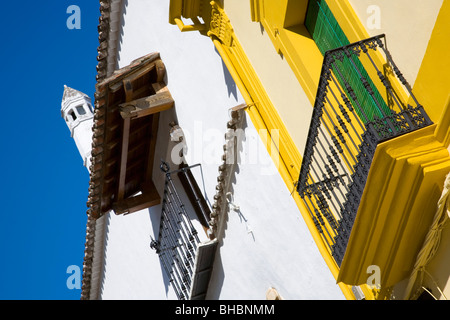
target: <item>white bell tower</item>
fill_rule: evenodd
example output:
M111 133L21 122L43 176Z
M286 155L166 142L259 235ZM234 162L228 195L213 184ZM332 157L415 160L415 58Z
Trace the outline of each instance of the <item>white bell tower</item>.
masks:
M92 143L92 128L94 115L91 100L87 95L77 90L71 88L64 85L64 91L61 106L61 114L70 130L71 134L75 141L77 147L83 160L83 165L87 167L89 171Z

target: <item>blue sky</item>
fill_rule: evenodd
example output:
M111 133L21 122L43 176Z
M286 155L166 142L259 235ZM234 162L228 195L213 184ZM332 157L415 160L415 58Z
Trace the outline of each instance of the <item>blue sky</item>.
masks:
M0 299L79 299L81 290L69 290L66 285L68 265L77 265L82 268L84 249L86 221L86 206L89 177L67 127L60 114L60 106L64 84L84 92L93 98L97 62L99 1L91 0L28 1L5 1L2 5L2 15L0 31L1 46L0 57L2 62L0 87L2 124L0 125L1 169L0 244L1 248L0 273ZM69 30L65 24L70 15L65 12L70 5L77 5L81 10L81 29Z

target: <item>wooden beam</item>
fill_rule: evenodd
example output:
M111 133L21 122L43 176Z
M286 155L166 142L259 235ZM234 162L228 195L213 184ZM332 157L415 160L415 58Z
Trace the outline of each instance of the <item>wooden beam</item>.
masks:
M133 98L133 88L132 83L130 79L124 79L123 81L123 85L125 93L126 99L127 102L132 100Z
M151 96L134 100L129 102L124 103L119 105L121 117L125 119L128 118L133 118L133 119L142 117L157 113L171 108L175 104L169 91L162 90Z
M142 193L138 195L124 199L120 201L115 202L112 207L116 215L124 214L124 215L139 211L157 205L161 203L161 198L158 193L156 188L152 181L147 181L142 188Z
M153 166L154 162L155 150L156 146L159 123L160 113L154 113L152 117L152 123L150 140L150 144L149 148L147 161L148 161L146 172L146 181L152 180ZM155 92L157 93L170 92L164 82L160 81L159 82L153 83L152 86ZM156 66L159 71L161 67L165 66L160 64ZM165 73L165 68L164 71Z
M122 143L119 174L119 179L117 195L117 200L120 201L124 198L127 166L128 154L129 141L130 133L130 126L131 122L130 118L124 118L123 127L122 139ZM130 79L123 79L123 85L124 89L126 98L126 103L132 100L133 93L133 89L132 84Z
M130 132L130 126L131 118L125 118L124 121L123 131L122 144L121 156L120 163L119 182L118 187L118 199L119 201L124 198L125 190L125 184L127 167L128 153L129 140Z
M148 154L146 174L146 181L150 181L152 178L153 167L154 161L155 151L157 139L157 133L158 131L160 114L158 113L153 114L151 133L149 149Z
M154 89L155 93L164 92L168 91L168 89L164 82L154 82L156 83L152 83L152 88Z
M158 61L153 62L149 65L130 75L125 78L131 82L133 82L138 79L149 73L155 68L155 66L156 62L159 67L162 63L163 67L164 65L161 60L156 60Z
M164 63L161 61L163 60L158 60L155 62L157 74L157 82L163 82L166 74L166 69Z

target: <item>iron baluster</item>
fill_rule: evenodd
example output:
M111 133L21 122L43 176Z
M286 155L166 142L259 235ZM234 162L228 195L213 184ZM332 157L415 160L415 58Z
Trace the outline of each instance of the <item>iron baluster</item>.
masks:
M360 119L360 117L356 114L355 110L351 104L350 100L347 97L345 93L341 89L341 87L337 82L333 74L331 74L331 78L333 82L336 86L341 95L341 97L343 100L348 110L352 113L354 117L357 121L362 131L366 130L364 125ZM359 132L355 129L354 127L354 131L357 132ZM362 142L361 138L360 141L361 142ZM360 137L359 134L358 137Z

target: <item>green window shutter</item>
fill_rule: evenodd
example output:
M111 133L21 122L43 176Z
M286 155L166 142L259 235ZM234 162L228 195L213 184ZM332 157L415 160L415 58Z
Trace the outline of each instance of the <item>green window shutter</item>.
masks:
M333 71L341 86L345 91L344 79L341 78L339 73L335 68L337 67L348 83L353 88L361 110L356 102L347 94L360 118L366 123L373 120L375 116L382 118L383 114L388 115L390 111L384 100L366 72L361 62L357 59L344 57L342 62L337 60L334 66ZM323 56L326 51L341 47L350 44L350 43L328 6L325 0L309 0L305 21L305 25ZM361 81L360 76L357 70L359 70L361 74L367 81L371 87L374 93L374 98L369 94Z

